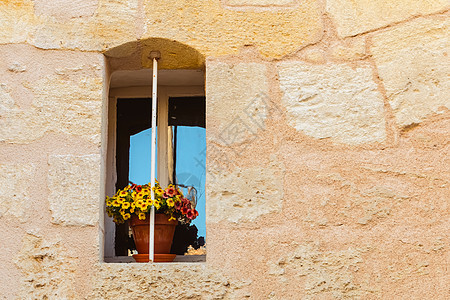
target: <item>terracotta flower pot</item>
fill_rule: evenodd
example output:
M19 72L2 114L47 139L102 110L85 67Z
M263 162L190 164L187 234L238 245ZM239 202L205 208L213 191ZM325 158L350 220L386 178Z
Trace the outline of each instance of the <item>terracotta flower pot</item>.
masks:
M155 240L154 249L154 262L171 262L177 256L174 254L170 254L175 228L178 223L176 220L168 221L168 216L164 214L155 214L155 225L154 236ZM130 220L130 224L138 253L132 256L138 262L149 262L149 227L150 219L148 215L145 220L141 220L134 214Z

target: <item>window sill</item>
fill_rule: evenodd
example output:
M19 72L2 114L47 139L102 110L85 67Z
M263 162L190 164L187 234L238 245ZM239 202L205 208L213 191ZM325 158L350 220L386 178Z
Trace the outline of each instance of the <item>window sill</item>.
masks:
M173 262L172 263L190 263L205 262L206 260L206 255L177 255ZM136 263L134 259L130 256L119 256L117 257L106 257L104 260L105 263Z

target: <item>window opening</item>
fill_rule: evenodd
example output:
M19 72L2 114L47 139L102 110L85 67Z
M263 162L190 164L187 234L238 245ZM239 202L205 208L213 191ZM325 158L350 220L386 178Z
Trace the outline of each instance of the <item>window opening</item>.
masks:
M186 197L196 198L199 217L193 221L189 227L179 225L176 230L171 253L181 255L185 253L191 245L195 250L204 245L206 232L205 223L205 191L206 131L205 126L206 112L205 97L171 97L168 104L168 123L171 139L167 146L170 154L169 165L170 175L169 182L180 185ZM116 189L121 189L131 182L138 184L144 184L150 182L150 170L151 152L150 148L151 124L151 98L117 98L116 157L117 180ZM115 250L116 256L127 256L134 253L135 246L127 223L116 225L115 240ZM162 151L162 145L157 145L157 151Z

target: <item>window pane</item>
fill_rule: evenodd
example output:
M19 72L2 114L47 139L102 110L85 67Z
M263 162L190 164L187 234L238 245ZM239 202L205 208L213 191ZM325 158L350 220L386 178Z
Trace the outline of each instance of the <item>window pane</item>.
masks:
M129 180L134 183L139 184L145 184L150 182L151 178L151 142L152 128L149 128L138 133L130 136L129 165ZM157 157L157 148L155 157ZM156 175L157 173L157 165L156 167Z
M197 209L200 215L191 223L197 226L199 236L205 237L206 232L205 223L205 194L206 164L206 132L205 128L200 127L178 126L174 126L174 144L176 155L176 183L188 186L193 186L197 192ZM183 193L187 196L187 189L183 187Z

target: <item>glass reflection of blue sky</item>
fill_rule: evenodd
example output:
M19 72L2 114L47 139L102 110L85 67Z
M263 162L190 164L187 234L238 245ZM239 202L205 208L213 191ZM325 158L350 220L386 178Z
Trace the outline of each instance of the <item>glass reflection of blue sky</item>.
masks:
M189 186L194 186L197 191L197 209L200 215L192 222L198 227L198 236L206 236L205 217L205 182L206 176L205 172L206 160L206 132L205 128L198 127L178 126L177 133L176 169L177 179L177 183ZM131 181L137 184L144 184L150 182L151 153L150 149L151 137L151 129L147 129L130 137L130 148L129 177ZM183 193L188 193L184 188Z

